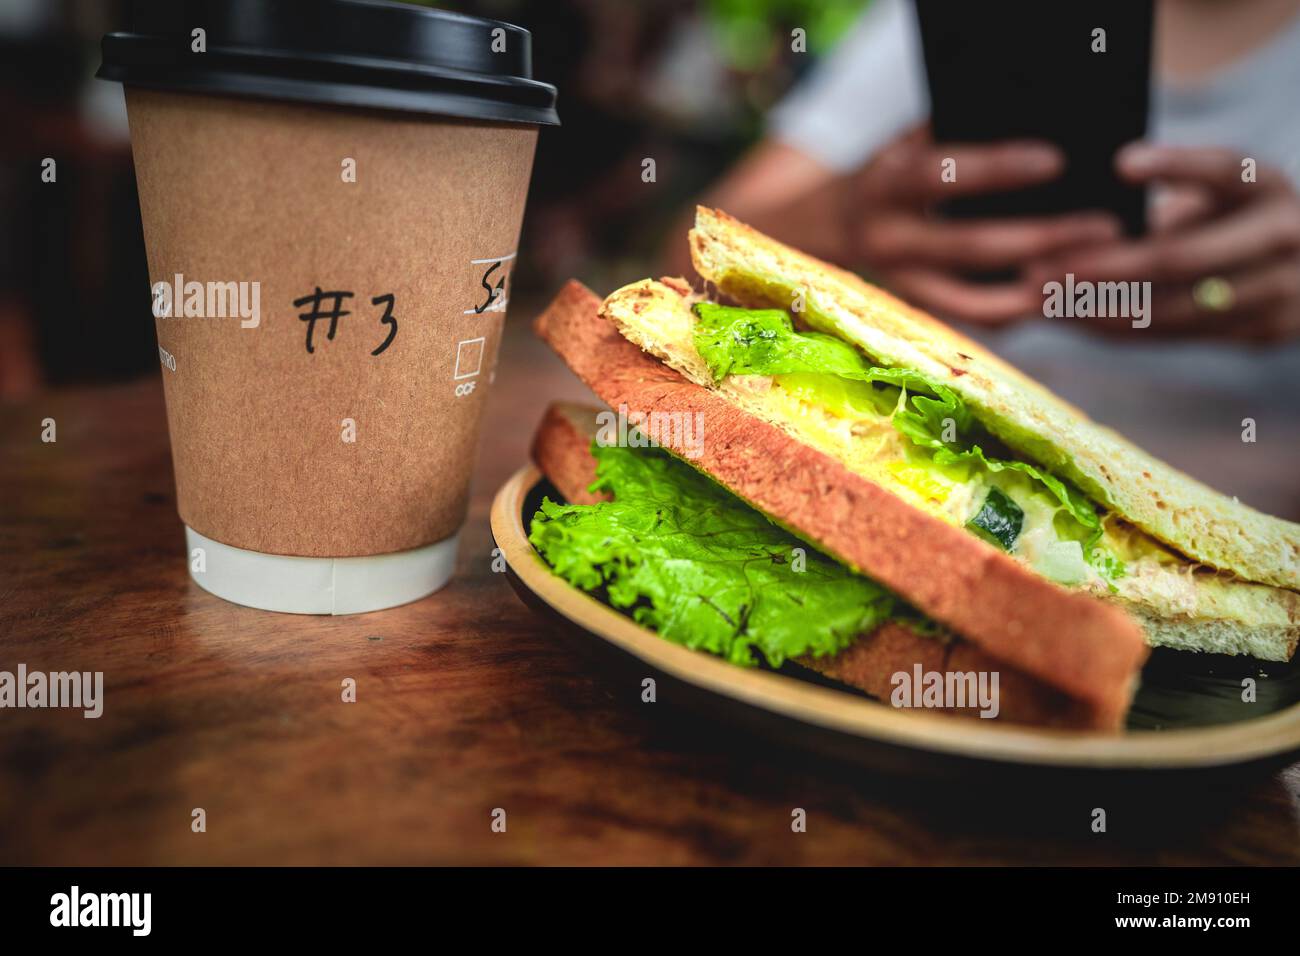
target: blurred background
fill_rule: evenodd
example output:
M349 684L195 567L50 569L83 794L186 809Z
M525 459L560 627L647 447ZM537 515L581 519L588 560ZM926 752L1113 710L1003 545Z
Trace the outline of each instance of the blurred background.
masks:
M573 275L598 289L642 277L675 213L759 137L767 110L852 22L867 0L479 0L424 4L512 21L534 32L534 76L560 87L562 127L542 130L520 248L528 250L514 279L514 297L533 302ZM101 35L129 23L125 0L0 0L0 117L7 132L0 142L0 399L20 399L45 386L108 381L158 373L146 265L121 85L95 80ZM42 190L38 174L42 157L58 155L60 190ZM788 41L792 23L810 30L809 55L794 55ZM658 189L639 189L642 157L656 157Z
M507 20L533 31L535 76L559 87L562 126L541 133L525 220L504 359L537 356L509 342L564 280L575 276L602 292L665 269L670 236L681 234L687 210L701 195L751 218L736 193L717 192L755 145L781 139L782 99L786 138L801 135L799 90L817 93L819 64L825 65L819 121L836 130L835 89L875 60L873 99L842 118L850 141L858 124L900 105L881 78L906 79L886 53L874 57L864 18L900 0L455 0L425 4ZM128 24L126 0L0 0L0 359L0 408L50 388L120 381L159 374L143 244L121 86L94 79L102 34ZM1258 344L1192 343L1142 336L1121 345L1039 321L1017 331L983 326L973 334L1087 411L1203 481L1273 513L1300 519L1300 418L1300 338ZM1239 115L1276 148L1272 162L1300 180L1300 115L1285 105L1286 85L1300 70L1300 8L1296 0L1248 0L1257 25L1253 36L1235 36L1238 6L1204 0L1158 0L1159 10L1181 12L1222 40L1220 51L1192 66L1212 74L1204 90L1157 90L1154 115L1178 118L1194 144L1205 128L1212 140L1224 115ZM1201 55L1194 39L1162 49L1157 35L1159 60L1178 66ZM1292 289L1290 321L1300 327L1300 265L1293 276L1273 276ZM57 154L60 190L41 189L40 162ZM568 375L556 364L541 387L551 394L564 387ZM1258 423L1259 442L1244 447L1239 433L1247 416ZM644 157L656 159L656 183L641 183ZM792 28L806 30L807 52L792 51ZM1279 227L1294 232L1300 210L1290 188L1291 220ZM851 55L832 56L838 42L856 38ZM835 140L812 125L812 140ZM822 255L812 242L784 237Z

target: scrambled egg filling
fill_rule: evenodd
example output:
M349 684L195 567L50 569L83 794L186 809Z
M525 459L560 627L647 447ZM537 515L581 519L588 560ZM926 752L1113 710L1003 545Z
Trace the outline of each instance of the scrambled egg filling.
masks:
M865 383L820 374L730 375L712 386L741 405L927 513L959 527L968 527L995 487L1023 512L1019 531L1009 549L1011 555L1055 582L1140 606L1160 616L1243 621L1261 626L1289 624L1286 606L1275 600L1275 590L1196 565L1113 513L1101 515L1102 533L1088 555L1061 503L1028 476L1012 470L993 472L969 465L943 466L896 429L891 418L901 396ZM693 342L694 316L678 302L651 301L642 313L627 317L637 325L639 344L704 379L708 371Z
M1252 621L1279 617L1263 586L1252 585L1200 568L1114 515L1105 514L1101 538L1093 547L1102 553L1102 562L1084 553L1084 543L1061 533L1061 505L1025 475L1015 472L987 473L968 466L941 466L894 427L890 413L865 394L872 386L809 375L730 376L716 387L785 428L803 441L837 458L853 471L893 492L910 504L953 525L966 527L981 507L991 487L997 487L1023 511L1022 526L1009 551L1012 556L1060 584L1144 605L1165 615ZM1124 570L1104 575L1107 557Z

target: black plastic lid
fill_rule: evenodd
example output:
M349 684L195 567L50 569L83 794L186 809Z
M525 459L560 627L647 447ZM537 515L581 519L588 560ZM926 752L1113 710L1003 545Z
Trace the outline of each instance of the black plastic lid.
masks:
M531 38L528 31L506 23L384 0L135 0L132 31L106 34L102 43L103 61L97 77L145 87L406 111L496 121L557 125L556 88L532 79ZM203 28L206 52L192 52L193 29Z

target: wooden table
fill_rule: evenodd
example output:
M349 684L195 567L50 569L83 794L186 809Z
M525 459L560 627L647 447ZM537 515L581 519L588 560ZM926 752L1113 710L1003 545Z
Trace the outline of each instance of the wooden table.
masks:
M26 405L0 408L0 669L104 671L106 708L98 721L67 710L0 710L0 864L832 863L836 864L1027 863L1300 863L1300 764L1215 802L1193 789L1147 811L1147 823L1090 831L1091 793L1052 799L995 793L977 809L968 793L876 776L693 722L670 708L642 706L638 688L576 654L493 573L487 515L492 493L521 462L546 397L581 398L587 393L531 335L516 308L489 407L458 576L435 597L383 613L337 618L269 614L225 603L189 582L176 508L159 382L50 393ZM57 443L40 442L41 419L57 420ZM794 807L808 811L807 833L790 832ZM345 677L357 680L357 703L340 702ZM507 832L491 832L492 809L507 810ZM193 809L206 810L207 832L191 832Z

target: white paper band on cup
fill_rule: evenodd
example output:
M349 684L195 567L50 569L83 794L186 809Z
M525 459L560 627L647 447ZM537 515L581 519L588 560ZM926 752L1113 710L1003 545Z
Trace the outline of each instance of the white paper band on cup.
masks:
M385 609L417 600L441 588L454 573L459 535L416 549L397 553L358 557L328 558L271 555L222 544L186 527L187 552L192 580L202 588L219 597L244 606L287 613L343 615ZM203 549L202 570L196 570L195 548Z

